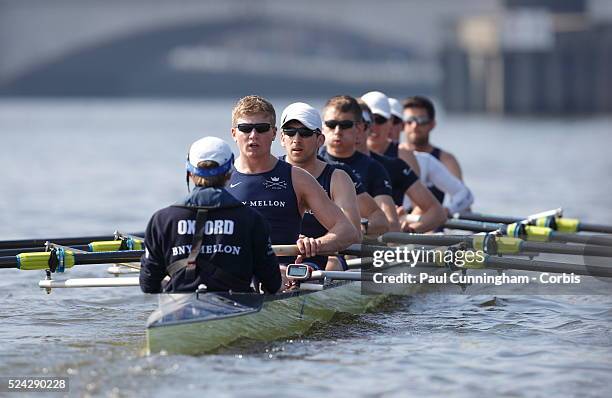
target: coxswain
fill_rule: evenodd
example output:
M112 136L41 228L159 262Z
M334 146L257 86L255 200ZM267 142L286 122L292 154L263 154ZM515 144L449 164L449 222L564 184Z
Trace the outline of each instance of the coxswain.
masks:
M253 292L252 279L259 281L264 291L270 293L276 293L281 285L281 277L277 259L271 246L269 224L258 212L246 206L227 192L225 186L230 178L234 157L228 144L216 137L205 137L191 144L186 165L187 171L187 182L192 181L195 186L188 196L179 202L154 213L147 226L145 234L145 254L141 257L140 286L144 293L179 292L193 292L204 287L208 291ZM169 276L169 281L164 281Z
M296 244L300 254L295 261L299 262L308 257L312 257L322 252L331 253L343 250L353 243L360 240L360 233L337 206L332 202L323 189L307 171L280 160L271 154L271 146L276 136L276 115L273 105L262 97L252 95L240 99L232 111L232 136L239 149L240 155L234 162L234 171L229 182L228 191L245 204L259 211L270 224L272 244ZM300 235L302 217L308 209L316 209L315 217L325 228L327 232L320 236L308 236ZM280 263L291 262L293 258L281 258Z

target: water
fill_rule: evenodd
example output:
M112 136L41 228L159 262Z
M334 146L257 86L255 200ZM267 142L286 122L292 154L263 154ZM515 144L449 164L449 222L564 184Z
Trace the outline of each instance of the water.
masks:
M321 326L304 337L226 350L212 356L144 356L144 323L157 301L138 292L138 288L59 290L47 295L36 286L43 273L3 270L0 285L0 376L51 375L70 377L71 396L227 396L314 395L355 396L503 396L520 397L559 396L608 396L612 365L612 299L607 296L479 296L435 295L400 298L379 311L361 316L343 316L333 324ZM29 101L3 100L0 105L0 240L33 237L55 237L143 230L150 214L185 194L183 163L189 144L207 133L229 139L231 101L151 101L137 100ZM509 119L441 115L433 141L453 151L461 162L465 178L476 197L476 210L501 214L522 215L562 206L569 215L612 225L610 176L612 171L610 119ZM105 266L82 266L70 271L69 277L105 276ZM274 101L279 113L289 100ZM282 153L277 142L273 151Z

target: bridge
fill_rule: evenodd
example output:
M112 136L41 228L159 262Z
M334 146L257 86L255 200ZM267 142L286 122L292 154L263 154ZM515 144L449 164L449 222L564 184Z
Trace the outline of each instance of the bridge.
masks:
M293 0L178 0L174 1L152 0L0 0L0 96L64 95L85 96L132 96L237 95L253 92L269 95L285 95L296 91L302 95L326 95L378 88L392 93L408 90L431 92L442 78L437 56L452 21L462 16L497 13L501 6L498 2L483 0L444 1L390 0L367 1Z

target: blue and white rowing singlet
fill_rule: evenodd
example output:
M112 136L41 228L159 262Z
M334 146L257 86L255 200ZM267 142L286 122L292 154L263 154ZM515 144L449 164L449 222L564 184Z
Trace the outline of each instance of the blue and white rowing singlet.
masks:
M265 173L245 174L234 169L230 180L226 188L229 193L246 205L259 211L271 226L271 238L272 244L295 244L299 236L302 219L299 209L291 175L292 165L282 161L277 161L273 169Z

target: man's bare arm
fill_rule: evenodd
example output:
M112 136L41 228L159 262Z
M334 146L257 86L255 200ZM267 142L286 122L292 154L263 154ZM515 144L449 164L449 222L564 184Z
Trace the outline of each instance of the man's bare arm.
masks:
M421 233L430 231L435 229L441 225L446 221L446 213L441 205L429 190L420 181L416 181L411 187L406 190L406 194L408 195L414 206L419 208L421 210L422 214L418 222L414 222L402 223L402 229L406 230L406 226L415 231Z
M389 231L389 224L384 212L379 208L375 200L367 193L361 193L357 198L360 216L368 220L367 234L378 235L383 234Z
M314 217L329 231L321 237L306 237L312 239L306 239L300 238L297 243L299 249L306 257L310 257L322 252L335 252L344 249L354 243L359 242L360 238L359 232L352 224L339 207L332 202L323 189L313 177L307 172L297 167L292 167L292 176L294 187L300 208L301 213L308 209L313 209Z
M340 169L336 169L332 174L331 183L331 199L343 212L357 230L360 231L361 227L359 209L357 203L357 198L354 185L348 174L344 171ZM359 232L360 238L361 240L361 232Z
M379 207L384 213L387 220L389 224L389 231L394 232L399 232L401 229L399 221L397 215L395 203L390 195L377 195L374 199Z
M405 147L403 146L406 144L401 144L398 148L398 157L406 162L417 175L420 176L420 168L417 160L413 152Z
M445 151L443 151L440 156L440 160L452 174L460 180L463 181L462 176L462 171L460 166L455 156Z

